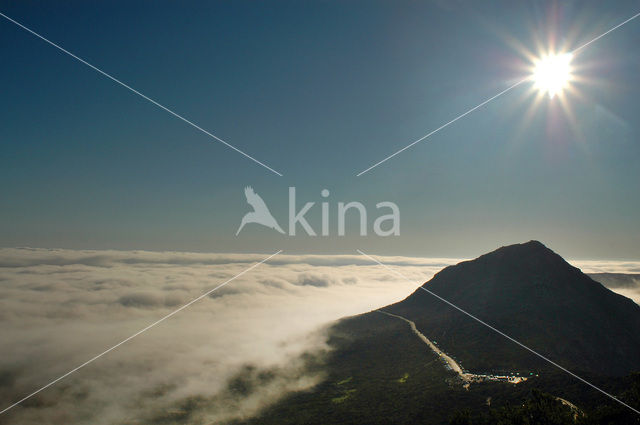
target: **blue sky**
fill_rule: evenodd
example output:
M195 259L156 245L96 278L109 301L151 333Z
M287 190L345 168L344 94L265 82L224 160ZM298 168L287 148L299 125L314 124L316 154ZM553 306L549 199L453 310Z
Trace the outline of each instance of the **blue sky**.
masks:
M573 49L640 11L637 2L321 2L103 2L4 2L0 2L1 11L283 173L276 176L5 20L0 20L0 109L3 123L0 127L0 244L7 246L245 252L353 253L354 248L387 255L470 257L503 245L537 238L565 256L575 258L640 258L639 144L640 20L631 22L583 50L573 61L584 80L567 100L575 121L571 126L557 100L545 99L526 117L533 100L527 83L361 177L355 174L524 77L527 60L518 44L535 52L536 40L556 39ZM401 237L358 237L356 225L347 237L286 237L256 226L234 236L241 218L248 210L242 190L249 184L264 198L281 224L287 221L287 187L296 185L299 200L321 202L320 190L329 189L334 221L337 201L362 201L375 218L375 202L395 201L401 209ZM319 228L318 207L309 219Z

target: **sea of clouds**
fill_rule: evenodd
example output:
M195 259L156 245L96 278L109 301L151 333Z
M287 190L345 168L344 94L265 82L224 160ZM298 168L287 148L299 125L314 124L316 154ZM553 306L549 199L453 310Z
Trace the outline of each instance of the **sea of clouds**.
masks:
M213 423L251 415L291 391L309 388L323 378L321 373L307 371L304 353L320 355L327 349L325 328L339 318L365 312L402 299L444 267L460 260L378 256L379 260L402 273L408 281L361 255L290 255L280 254L140 335L0 416L0 424L90 424L151 423L181 421ZM216 254L134 251L94 251L0 248L0 410L27 395L267 257L269 254ZM588 272L638 273L638 263L573 262ZM639 289L622 285L627 294Z
M325 350L325 326L339 318L371 310L403 298L440 269L457 260L385 257L380 260L399 269L415 283L410 283L360 255L347 256L289 255L280 254L163 322L0 416L0 423L12 424L73 423L101 424L122 423L155 423L159 418L184 417L211 422L254 414L259 408L274 401L289 391L309 388L323 377L305 373L300 354ZM251 266L269 255L123 251L91 251L0 248L0 410ZM230 386L241 377L242 390Z

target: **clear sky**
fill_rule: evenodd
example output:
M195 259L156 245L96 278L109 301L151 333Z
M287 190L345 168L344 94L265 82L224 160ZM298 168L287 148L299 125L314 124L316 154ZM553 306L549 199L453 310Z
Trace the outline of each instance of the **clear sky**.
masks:
M528 82L360 177L356 174L527 75L527 51L554 43L573 49L640 11L638 1L594 2L300 1L278 2L90 2L0 1L0 11L177 112L284 174L279 177L210 138L4 19L0 19L0 114L0 245L11 246L246 252L353 253L355 248L386 255L471 257L505 244L537 238L566 257L640 259L640 119L640 19L629 23L581 51L572 61L580 78L565 98L566 111L558 98L541 100L537 105ZM287 187L296 185L299 201L321 202L320 190L329 189L332 233L336 233L337 201L361 201L369 208L371 227L379 201L395 201L402 212L400 237L358 237L356 225L348 228L348 237L288 237L255 225L234 236L242 217L249 210L242 188L253 185L283 226L287 221ZM320 206L315 206L309 220L318 230Z

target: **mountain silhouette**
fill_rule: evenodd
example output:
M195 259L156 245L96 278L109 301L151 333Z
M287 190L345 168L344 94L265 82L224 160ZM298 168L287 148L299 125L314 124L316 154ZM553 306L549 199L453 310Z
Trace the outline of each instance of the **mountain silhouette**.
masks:
M445 268L422 286L565 367L605 375L623 375L640 368L640 306L629 299L613 292L569 264L561 257L538 241L503 247L476 259ZM421 289L417 290L406 299L384 310L410 318L429 337L437 340L442 348L455 354L467 369L481 371L500 369L548 368L552 366ZM490 356L478 355L490 352Z

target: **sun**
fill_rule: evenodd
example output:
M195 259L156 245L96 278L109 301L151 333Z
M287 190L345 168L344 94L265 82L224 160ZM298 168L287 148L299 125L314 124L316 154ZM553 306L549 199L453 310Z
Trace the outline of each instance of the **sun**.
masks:
M541 58L534 64L534 68L532 78L534 82L534 86L543 93L548 93L551 98L560 93L568 86L572 79L572 72L571 61L573 56L570 52L563 54L552 54Z

